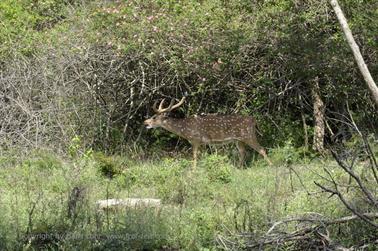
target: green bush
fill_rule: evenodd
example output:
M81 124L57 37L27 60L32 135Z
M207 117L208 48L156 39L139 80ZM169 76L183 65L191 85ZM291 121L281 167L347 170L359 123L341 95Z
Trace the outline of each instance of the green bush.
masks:
M153 250L160 249L167 245L167 241L169 232L169 228L167 225L167 218L166 212L160 212L155 209L147 208L143 208L128 209L121 213L112 215L114 218L114 224L110 225L110 229L99 232L98 244L92 244L95 248L100 250L111 249L117 250L121 249L126 250ZM104 213L102 217L107 217Z
M180 231L176 237L181 247L186 250L205 250L214 247L214 238L218 227L217 216L212 213L210 208L204 207L200 208L196 208L192 210L188 210L182 215L178 224L180 228Z
M79 6L81 5L69 0L40 0L32 2L25 0L15 1L9 0L5 0L0 2L0 19L2 22L2 27L0 30L0 60L3 60L7 56L13 55L12 52L29 56L37 51L38 43L41 39L46 39L47 35L43 34L42 31L47 29L51 29L67 18L68 14L67 9L71 6Z
M228 183L232 181L232 169L234 168L231 164L227 157L228 156L222 156L215 154L210 154L212 155L208 155L201 159L201 163L200 164L207 172L208 177L210 181L215 182Z
M61 159L57 157L57 155L51 152L45 151L36 151L38 152L34 153L25 160L23 164L28 166L42 170L47 170L63 168L62 167L63 164Z
M100 152L98 152L92 155L96 163L96 166L99 172L104 176L108 178L112 178L119 175L123 173L127 167L127 165L118 159L112 156L107 156Z
M273 149L269 151L269 158L275 163L290 165L297 163L308 161L308 160L313 158L317 155L316 154L307 149L294 147L292 141L288 140L285 144L284 146L278 147Z

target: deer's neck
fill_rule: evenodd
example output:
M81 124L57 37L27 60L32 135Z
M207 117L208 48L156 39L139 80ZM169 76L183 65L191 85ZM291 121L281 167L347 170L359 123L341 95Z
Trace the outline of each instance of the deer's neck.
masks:
M182 119L171 118L167 119L162 123L162 127L166 130L167 130L184 138L185 138L184 131L184 120L186 119Z

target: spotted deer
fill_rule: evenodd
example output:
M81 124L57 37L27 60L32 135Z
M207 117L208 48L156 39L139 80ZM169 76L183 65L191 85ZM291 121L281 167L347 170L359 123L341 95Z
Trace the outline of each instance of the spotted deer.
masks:
M157 109L157 100L152 107L155 113L155 115L144 121L144 123L148 129L153 128L161 127L187 140L191 143L193 150L193 168L196 168L197 164L197 157L198 151L201 145L234 142L236 141L240 156L240 165L244 165L246 152L245 145L248 145L262 155L269 164L272 164L267 156L263 147L261 147L256 138L256 122L254 118L249 116L231 115L208 115L194 116L181 119L168 117L167 113L177 108L183 104L186 98L184 97L175 105L173 98L167 108L163 108L165 99L162 100Z

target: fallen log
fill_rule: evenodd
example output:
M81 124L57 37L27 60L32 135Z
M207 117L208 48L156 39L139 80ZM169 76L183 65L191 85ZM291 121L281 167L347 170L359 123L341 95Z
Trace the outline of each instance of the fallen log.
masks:
M161 205L161 200L159 199L147 198L127 198L125 199L112 199L100 200L96 201L96 205L99 210L119 209L126 208L151 207L155 208L159 208Z

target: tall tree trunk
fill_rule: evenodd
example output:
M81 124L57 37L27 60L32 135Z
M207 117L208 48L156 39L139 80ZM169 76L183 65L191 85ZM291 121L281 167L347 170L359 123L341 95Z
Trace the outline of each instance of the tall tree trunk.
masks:
M359 48L357 44L354 39L353 35L350 29L346 19L339 5L337 0L329 0L335 12L342 29L345 35L347 41L353 53L354 57L361 72L370 91L377 106L378 106L378 88L373 79L364 61Z
M313 82L311 86L311 90L313 101L314 121L315 119L314 130L313 144L312 148L316 151L323 153L324 151L324 144L325 126L324 119L325 111L325 107L324 103L321 98L320 93L319 81L318 77L316 77Z

